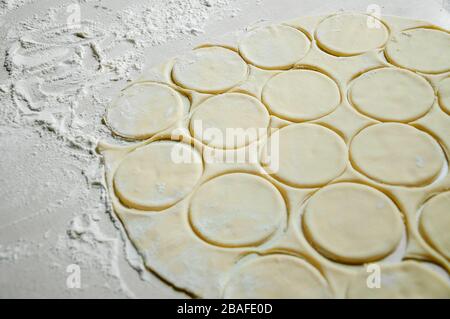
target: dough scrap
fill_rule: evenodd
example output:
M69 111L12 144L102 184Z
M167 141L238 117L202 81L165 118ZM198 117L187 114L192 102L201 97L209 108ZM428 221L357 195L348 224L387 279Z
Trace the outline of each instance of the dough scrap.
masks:
M438 92L439 102L442 109L450 115L450 78L446 78L440 83Z
M380 264L380 288L369 288L367 282L369 273L364 269L357 274L350 283L347 293L347 298L366 299L399 299L446 298L450 298L450 286L442 277L430 269L418 262L412 261L406 261L396 264Z
M195 194L191 202L190 211L190 219L195 232L209 242L219 246L238 247L257 245L265 241L280 227L282 219L286 214L286 208L283 198L277 189L269 182L263 178L252 174L235 173L218 176L202 185Z
M386 43L389 34L387 29L383 23L376 18L372 16L361 14L339 14L327 18L320 23L316 32L316 39L320 47L329 53L336 55L350 56L360 54L370 50L380 48Z
M358 170L370 178L376 181L392 185L413 186L420 186L431 183L439 174L445 163L444 155L438 143L429 135L411 126L395 123L384 123L374 125L364 129L358 134L354 138L350 146L350 152L351 160Z
M421 233L428 243L448 259L450 259L450 192L444 192L432 198L424 205L420 219L420 224L419 224Z
M396 248L402 236L403 226L401 215L394 203L384 194L377 190L362 184L348 183L338 183L324 188L315 193L307 203L303 217L303 230L313 245L320 252L329 258L339 262L359 264L378 260L386 256Z
M235 51L221 47L203 47L195 50L177 59L172 71L172 76L175 83L184 88L204 93L221 93L226 91L237 85L244 80L245 80L248 74L248 67L244 60Z
M268 111L260 101L253 97L245 94L235 93L226 93L221 95L215 96L207 100L197 107L191 118L190 125L191 134L198 139L211 147L232 149L244 146L254 141L267 131L270 119Z
M277 75L268 81L263 90L262 97L263 102L269 107L271 113L283 119L295 122L317 119L331 113L338 105L341 99L339 89L336 83L329 77L319 72L310 70L292 70Z
M394 64L408 69L426 73L440 73L450 71L450 56L443 52L449 52L450 48L450 34L444 31L427 28L419 28L403 31L397 34L387 43L385 51L388 60Z
M387 121L410 122L424 115L432 107L435 97L433 88L425 79L414 73L409 71L395 68L382 68L367 72L357 78L351 88L349 96L354 106L363 114L381 121Z
M142 107L133 118L125 119L132 105L114 111L119 115L105 115L106 124L117 134L140 142L114 145L109 141L99 142L98 149L104 157L107 186L114 210L148 269L179 290L199 298L238 297L310 298L381 297L450 297L449 277L437 275L450 269L447 217L448 204L441 199L450 189L447 157L450 152L449 73L439 74L448 62L447 32L421 21L383 15L379 20L364 14L346 13L338 15L300 18L267 28L256 29L240 41L227 36L226 43L210 42L181 57L150 69L124 91L142 88L142 97L155 100L159 91L168 92L152 110ZM205 127L220 133L229 128L262 128L266 132L234 146L201 136ZM382 289L367 289L368 270L365 262L381 265ZM173 91L181 99L182 111L178 114L178 103L170 103ZM192 125L197 119L207 124L198 130ZM409 264L410 258L421 258L425 262ZM186 154L189 162L175 165L173 159L186 160ZM129 131L119 132L120 126Z
M168 86L156 83L146 83L144 82L135 84L125 89L114 103L108 110L105 119L108 125L113 132L118 135L126 138L143 139L148 138L157 133L169 127L173 124L181 117L183 110L182 100L177 92Z
M262 164L271 175L278 180L286 184L296 187L315 187L324 185L340 175L346 167L347 159L347 149L345 143L336 133L329 129L319 125L302 123L290 125L281 129L272 135L262 152Z
M305 261L296 257L285 255L267 255L269 256L258 257L241 266L232 276L226 286L224 296L226 298L248 299L253 298L263 299L278 298L331 298L331 293L327 283L318 270Z
M240 42L239 46L239 50L244 59L250 63L262 69L280 69L284 70L290 68L304 57L310 48L310 42L307 36L300 31L288 26L277 25L260 28L247 33Z
M130 207L143 210L161 210L175 204L192 191L202 175L203 167L201 156L196 150L186 144L168 141L162 141L160 142L155 142L131 152L125 158L117 169L114 178L114 189L121 202Z

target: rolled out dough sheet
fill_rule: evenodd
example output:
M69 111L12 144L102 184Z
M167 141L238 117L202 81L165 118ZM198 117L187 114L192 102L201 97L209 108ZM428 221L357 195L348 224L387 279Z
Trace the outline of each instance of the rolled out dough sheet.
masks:
M448 160L450 152L450 33L427 22L394 17L377 18L357 13L341 13L328 16L298 18L279 24L254 28L232 43L205 45L152 69L122 91L105 115L106 122L114 134L135 142L122 146L100 143L98 149L104 156L109 193L116 213L149 270L155 272L169 284L195 297L248 298L450 298L448 274L450 270L450 209ZM369 263L379 270L379 288L369 287ZM230 129L249 135L240 140L229 140Z

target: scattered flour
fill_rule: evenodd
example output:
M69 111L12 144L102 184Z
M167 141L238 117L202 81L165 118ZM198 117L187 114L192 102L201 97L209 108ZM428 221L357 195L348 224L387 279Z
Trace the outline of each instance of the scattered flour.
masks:
M144 53L147 48L178 39L196 36L203 33L205 25L212 17L217 20L238 15L237 0L157 0L135 3L119 0L109 2L94 0L73 1L74 7L54 1L52 8L39 8L36 14L16 21L15 14L29 6L36 6L37 0L0 0L0 54L4 63L0 75L0 136L8 136L16 130L29 130L61 142L62 147L45 149L48 157L57 156L56 152L68 155L71 159L70 165L77 167L86 183L82 185L73 185L74 191L79 198L80 210L68 217L67 233L54 234L51 230L44 231L40 238L46 242L57 236L52 254L68 257L82 267L95 268L105 276L110 277L116 288L110 287L129 297L135 297L124 281L119 270L119 256L124 255L131 266L138 271L143 281L150 275L143 265L142 259L128 240L122 226L113 213L105 191L104 178L101 160L94 151L98 140L112 138L110 132L101 122L111 97L144 68ZM23 241L8 245L0 246L0 263L12 263L22 258L41 254L35 243ZM115 228L115 233L106 234L100 225L106 213ZM45 212L38 211L28 217L20 218L8 225L0 225L0 229L39 216ZM64 207L64 201L59 200L48 204L47 211ZM57 189L62 181L50 179L48 187ZM58 262L50 261L49 267L58 268L62 267ZM78 7L80 20L73 19ZM93 193L101 197L91 200Z
M16 261L20 258L28 257L32 255L32 249L38 249L42 246L39 244L34 244L26 241L22 239L19 239L13 244L6 246L0 245L0 262L7 262L11 263Z
M135 297L123 280L120 273L118 257L119 250L122 245L119 237L109 237L104 235L93 215L85 214L81 214L71 220L67 232L67 236L60 235L56 245L56 250L69 255L75 263L81 267L96 269L104 275L110 277L113 281L117 281L120 291L130 298Z

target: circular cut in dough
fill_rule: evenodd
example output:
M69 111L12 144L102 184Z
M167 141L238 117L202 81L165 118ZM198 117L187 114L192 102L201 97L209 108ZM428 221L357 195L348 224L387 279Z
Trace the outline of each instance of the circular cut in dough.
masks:
M393 68L381 68L366 73L356 79L351 88L349 97L355 107L363 114L381 121L387 121L410 122L424 115L432 106L435 98L434 91L430 84L423 78L410 71Z
M374 125L366 128L356 135L350 146L350 154L352 162L359 171L369 177L379 182L392 185L415 186L422 186L431 182L438 176L444 165L444 156L442 150L437 142L429 135L411 126L397 123L384 123Z
M203 170L202 160L200 154L194 149L186 144L168 141L161 141L152 143L136 150L127 155L116 171L114 178L114 185L115 191L121 202L130 207L143 210L161 210L170 206L178 202L191 192L201 177Z
M190 121L190 131L193 136L209 146L217 148L225 148L229 149L241 147L250 143L258 139L262 134L266 134L270 119L268 111L262 103L255 98L245 94L235 93L228 93L216 96L207 100L197 107Z
M182 87L193 90L205 93L221 93L226 91L235 86L247 78L248 71L248 67L244 60L235 51L221 47L206 47L194 50L177 60L173 68L172 75L174 81Z
M442 73L450 70L450 57L448 53L450 50L450 33L438 30L426 28L420 28L403 31L393 37L388 43L385 50L387 58L393 64L409 69L426 73Z
M261 160L262 165L273 177L282 182L294 187L316 187L324 185L342 174L346 167L348 157L345 142L333 131L319 125L303 123L305 124L295 124L287 126L272 134L262 151Z
M267 105L272 113L277 116L284 119L296 122L318 119L330 113L337 107L340 102L340 93L337 84L329 77L319 72L310 70L293 70L278 74L268 81L263 90L262 95L263 102Z
M107 112L105 120L112 131L117 135L128 138L141 139L147 138L169 127L173 124L181 117L183 110L183 104L179 94L174 90L168 86L156 83L146 83L145 82L135 84L125 89L112 106Z
M303 228L306 236L315 248L325 256L335 261L353 264L358 264L378 260L395 250L401 239L403 229L401 215L394 203L383 193L373 188L361 184L349 183L340 183L328 186L315 193L307 203L303 217Z
M258 257L242 265L235 271L225 287L224 294L224 298L241 299L255 299L296 298L300 299L311 298L331 298L332 296L328 284L317 269L302 259L296 257L285 255L267 255L269 256Z
M422 235L428 243L448 259L450 259L450 192L445 192L434 197L425 204L423 208L420 220L420 231Z
M286 213L285 203L279 191L268 181L255 175L242 173L233 173L217 177L203 184L195 194L192 200L190 210L190 219L195 232L206 241L219 246L234 247L257 245L269 238L280 226L282 220Z
M320 48L333 55L348 56L360 54L364 52L382 47L386 42L388 38L388 31L384 24L379 20L372 16L361 14L338 14L327 18L320 23L316 32L316 39Z
M241 41L239 45L239 51L246 61L258 67L265 69L289 69L306 55L310 47L310 42L306 35L298 30L288 26L277 25L260 28L247 33Z
M439 84L439 89L438 93L439 101L441 107L446 113L450 114L450 77L445 79Z
M378 289L372 286L378 284L367 277L375 275L375 273L369 273L364 269L354 276L349 285L347 292L347 297L353 299L401 299L450 298L450 285L439 274L418 262L412 261L404 261L397 264L384 264L380 265L380 285ZM372 289L369 287L368 282L370 282Z

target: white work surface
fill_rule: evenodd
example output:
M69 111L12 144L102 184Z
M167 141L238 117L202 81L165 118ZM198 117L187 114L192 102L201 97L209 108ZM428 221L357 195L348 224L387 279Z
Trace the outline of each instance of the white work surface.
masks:
M108 204L102 183L102 165L94 150L98 139L111 139L110 133L100 120L112 96L146 67L160 63L199 44L223 35L241 32L248 26L265 21L281 21L303 16L318 15L341 11L366 12L370 4L378 5L382 15L395 15L426 20L446 28L450 27L450 0L368 0L318 1L314 0L172 0L125 1L121 0L83 0L76 6L77 1L45 0L0 0L0 54L3 62L0 71L0 298L38 297L73 298L113 298L120 297L155 298L182 298L186 296L160 281L156 276L142 269L141 261L124 235ZM71 288L66 284L71 264L80 266L81 288ZM77 21L77 8L85 32L76 34L66 25Z

